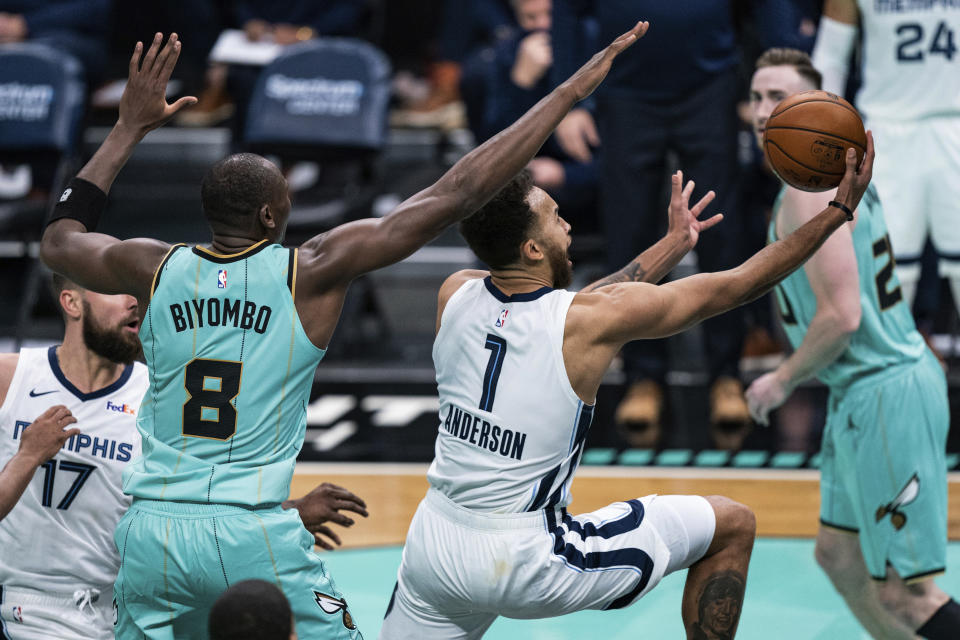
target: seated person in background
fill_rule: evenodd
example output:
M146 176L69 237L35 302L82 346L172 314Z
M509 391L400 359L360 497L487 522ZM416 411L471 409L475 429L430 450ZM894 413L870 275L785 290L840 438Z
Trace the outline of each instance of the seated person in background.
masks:
M552 89L549 71L553 62L553 45L550 38L552 0L513 0L511 4L514 11L515 27L511 35L471 55L464 64L461 92L466 105L469 126L478 142L482 142L514 121ZM595 218L596 192L596 166L592 157L585 161L575 159L565 152L552 137L529 165L535 185L551 194L575 224L582 220ZM588 20L576 45L584 51L592 51L595 47L595 35L590 28L593 23Z
M43 44L73 55L82 65L89 86L99 79L106 65L108 28L110 23L111 0L0 0L0 44L29 41Z
M367 15L366 3L350 0L328 0L324 2L305 0L278 3L265 0L237 0L232 9L234 22L241 27L250 42L272 42L283 45L290 45L320 36L360 36ZM261 67L257 66L230 66L215 62L207 72L207 88L200 95L198 104L178 114L177 123L187 126L209 126L219 123L236 111L235 132L242 130L247 105ZM230 101L231 97L235 103L235 109Z

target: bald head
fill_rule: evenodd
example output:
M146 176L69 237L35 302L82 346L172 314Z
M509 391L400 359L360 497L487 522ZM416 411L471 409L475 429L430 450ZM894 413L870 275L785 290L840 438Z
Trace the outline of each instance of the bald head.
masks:
M258 214L264 206L278 207L287 197L286 181L277 167L262 156L248 153L238 153L230 156L214 165L205 175L201 187L201 199L204 213L213 230L246 230L256 225Z

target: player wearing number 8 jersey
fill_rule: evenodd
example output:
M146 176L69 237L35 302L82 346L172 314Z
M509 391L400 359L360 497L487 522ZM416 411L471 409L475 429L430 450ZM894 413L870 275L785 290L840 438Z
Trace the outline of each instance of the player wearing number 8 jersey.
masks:
M775 291L784 329L796 351L774 371L757 379L747 391L748 406L756 419L766 425L770 411L782 404L799 383L815 375L831 388L821 451L821 525L816 544L817 559L861 623L877 638L954 638L960 623L960 607L934 584L932 577L945 569L947 521L945 448L949 419L945 379L941 368L916 329L896 275L884 215L876 192L871 186L860 203L853 227L837 231L803 267L783 280ZM775 48L759 58L751 87L751 100L758 143L769 115L781 100L797 92L819 88L819 75L804 52ZM769 229L770 243L800 227L833 198L834 193L806 193L785 185L775 203Z
M173 246L153 239L124 240L93 232L110 186L139 141L194 98L167 105L163 91L179 55L180 43L173 33L165 44L158 33L145 54L139 42L133 53L118 122L96 154L69 185L44 233L40 256L53 269L96 291L132 293L145 314L141 336L150 373L150 389L140 412L144 454L126 476L125 487L136 499L115 532L122 563L115 587L118 615L117 636L158 639L206 638L207 613L219 594L234 581L257 578L277 582L291 603L300 638L354 638L360 635L346 603L312 549L313 540L294 511L281 509L305 431L305 413L313 372L332 336L350 282L363 273L399 261L480 206L529 161L570 108L593 91L607 73L614 58L646 31L642 22L598 54L510 128L464 157L439 181L406 201L384 218L353 221L314 238L295 250L280 247L290 210L287 183L275 165L253 154L237 154L215 165L204 178L200 199L213 235L210 248Z

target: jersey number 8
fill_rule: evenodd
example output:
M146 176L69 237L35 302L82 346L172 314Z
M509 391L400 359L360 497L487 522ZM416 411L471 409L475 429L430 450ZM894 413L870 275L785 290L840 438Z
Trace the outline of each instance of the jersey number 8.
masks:
M187 436L219 440L227 440L235 434L236 429L237 413L232 401L239 394L242 372L242 362L202 359L194 359L185 368L184 386L189 397L183 406L182 433Z

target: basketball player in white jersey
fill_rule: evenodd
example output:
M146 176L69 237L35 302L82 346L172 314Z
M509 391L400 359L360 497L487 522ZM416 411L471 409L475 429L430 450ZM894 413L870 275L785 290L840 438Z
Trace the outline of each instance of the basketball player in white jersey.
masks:
M459 228L471 247L491 271L461 271L449 277L440 290L434 358L440 398L440 417L435 459L427 475L431 486L411 523L396 586L381 631L380 638L479 638L499 615L517 618L551 617L583 609L614 609L631 605L671 572L689 568L681 611L687 638L733 638L738 624L756 525L751 509L720 496L650 496L614 503L597 511L573 517L566 512L572 479L584 446L600 381L619 349L629 340L666 337L760 296L797 267L855 210L871 178L872 143L859 172L851 149L836 201L789 237L768 246L735 270L697 275L658 286L647 284L663 277L694 244L703 225L696 220L706 201L686 211L692 184L681 190L682 175L673 176L671 207L689 222L619 271L578 293L564 290L571 278L569 225L560 217L555 202L522 173Z
M875 183L883 205L903 295L912 304L920 271L920 259L928 234L938 254L940 276L949 278L955 303L960 310L960 60L960 2L919 0L826 0L812 57L814 65L823 75L823 89L842 95L845 89L850 57L859 30L862 44L862 84L855 101L878 140L878 159L875 169Z
M63 640L113 638L112 587L120 562L112 536L116 524L131 502L121 491L121 473L127 462L140 453L140 438L134 424L148 382L146 367L134 361L139 353L137 302L130 296L108 296L86 291L56 275L53 284L66 324L63 344L47 348L23 349L18 353L0 355L0 462L15 456L25 428L53 404L65 405L73 415L82 433L72 435L52 458L41 460L20 500L0 524L0 619L4 639L23 640L54 638Z

